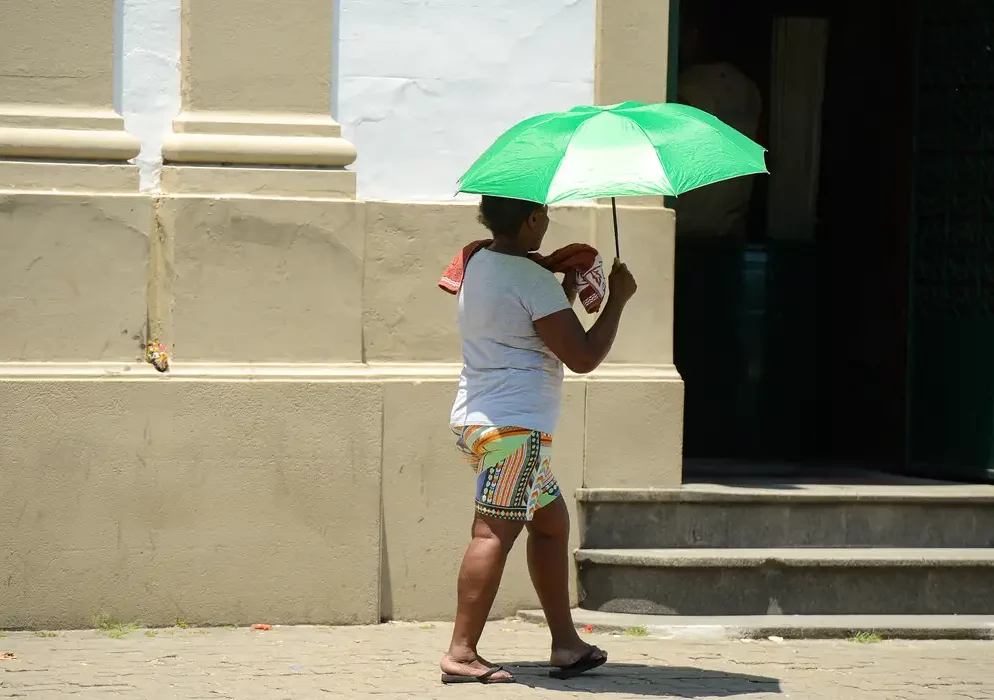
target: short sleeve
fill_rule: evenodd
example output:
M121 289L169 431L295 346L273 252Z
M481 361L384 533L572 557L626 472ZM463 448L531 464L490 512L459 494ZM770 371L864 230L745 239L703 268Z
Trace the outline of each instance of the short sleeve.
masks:
M561 285L553 274L543 271L536 279L534 284L522 294L522 301L533 322L563 310L570 308L570 304Z

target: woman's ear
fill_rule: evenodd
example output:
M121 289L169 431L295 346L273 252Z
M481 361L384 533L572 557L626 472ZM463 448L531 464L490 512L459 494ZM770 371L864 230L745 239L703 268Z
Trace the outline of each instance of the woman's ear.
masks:
M538 230L542 227L543 219L547 218L548 214L547 209L542 207L533 210L529 216L528 220L529 224L533 229Z

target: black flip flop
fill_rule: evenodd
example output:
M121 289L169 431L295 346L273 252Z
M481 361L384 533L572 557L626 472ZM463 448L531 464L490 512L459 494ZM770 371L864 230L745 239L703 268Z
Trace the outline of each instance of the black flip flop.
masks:
M458 675L443 673L441 677L441 683L446 684L474 683L489 684L499 684L516 683L516 678L512 675L507 678L492 678L495 674L507 670L500 666L493 666L481 675L473 676Z
M607 662L607 654L597 647L593 645L581 658L569 666L552 668L549 673L550 677L561 680L571 679L596 668Z

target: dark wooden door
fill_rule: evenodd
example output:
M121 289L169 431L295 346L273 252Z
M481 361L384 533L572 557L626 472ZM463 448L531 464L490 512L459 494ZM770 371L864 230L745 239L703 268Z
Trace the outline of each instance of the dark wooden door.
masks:
M910 388L908 419L909 470L935 477L994 481L994 3L972 0L916 1L916 127L911 259Z
M819 206L819 299L818 304L821 436L824 452L836 461L902 471L905 465L909 211L911 184L913 80L913 23L900 0L874 3L842 2L833 7L825 101L823 111L822 176Z

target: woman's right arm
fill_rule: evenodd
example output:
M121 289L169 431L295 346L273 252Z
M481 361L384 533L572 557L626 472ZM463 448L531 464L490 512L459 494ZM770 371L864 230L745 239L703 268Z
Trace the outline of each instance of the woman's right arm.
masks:
M609 353L616 337L623 310L637 290L635 280L624 264L616 259L609 278L609 295L606 303L598 318L589 331L585 330L572 309L566 309L534 321L536 330L543 341L556 356L572 371L579 374L586 374L597 368Z

